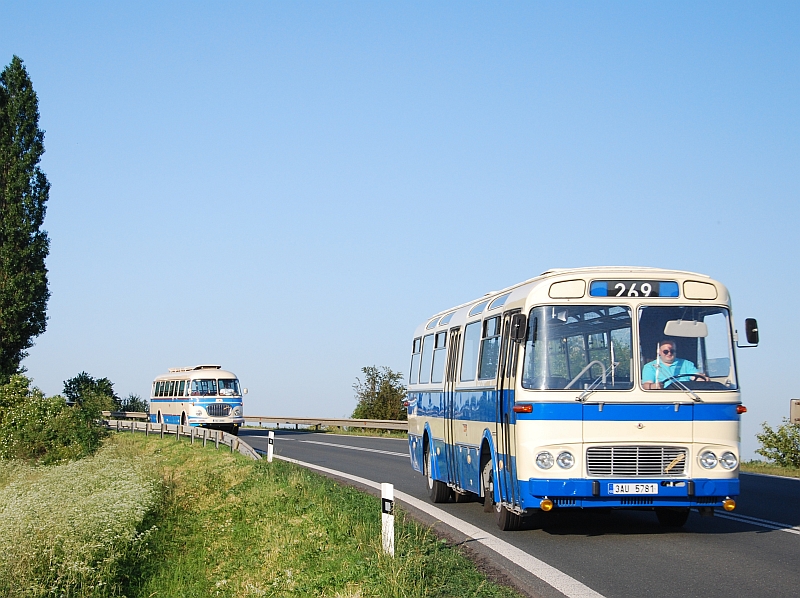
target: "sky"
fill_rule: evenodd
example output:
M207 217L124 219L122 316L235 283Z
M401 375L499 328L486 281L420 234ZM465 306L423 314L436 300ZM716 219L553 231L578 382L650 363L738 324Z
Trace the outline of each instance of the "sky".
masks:
M744 405L742 452L752 458L761 421L778 426L800 388L794 345L800 336L797 237L800 220L800 5L795 2L135 2L4 1L0 7L0 64L22 57L38 94L46 151L41 164L52 185L45 227L50 237L48 326L22 364L45 394L60 393L65 380L82 371L112 380L118 394L148 395L151 380L169 368L214 362L236 373L249 392L245 409L249 415L348 417L356 405L352 385L366 365L386 366L406 373L414 327L434 313L561 266L636 265L690 270L710 275L729 287L739 330L745 317L758 317L762 343L737 353Z

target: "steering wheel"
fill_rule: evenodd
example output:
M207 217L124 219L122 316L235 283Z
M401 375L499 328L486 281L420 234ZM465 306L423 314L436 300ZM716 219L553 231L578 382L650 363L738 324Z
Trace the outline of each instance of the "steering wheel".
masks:
M706 382L710 381L708 377L704 374L698 372L698 373L689 374L689 373L680 374L671 376L661 381L660 382L663 388L666 388L666 384L671 381L686 382L690 380L677 380L680 378L687 377L691 377L691 382L692 381L702 381Z

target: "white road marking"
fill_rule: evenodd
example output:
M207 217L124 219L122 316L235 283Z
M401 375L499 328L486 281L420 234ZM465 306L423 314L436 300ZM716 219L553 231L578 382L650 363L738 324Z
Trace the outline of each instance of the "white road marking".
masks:
M438 508L395 489L395 498L436 518L447 525L489 548L548 584L569 598L604 598L603 596L570 576L497 537L461 520ZM275 458L350 480L380 490L380 483L335 470L276 455Z
M793 534L800 535L800 526L793 526L788 524L732 513L718 513L714 516L749 524L774 530L781 531Z
M409 454L382 450L359 447L339 444L307 440L298 440L298 442L322 445L353 450L363 451L409 458Z

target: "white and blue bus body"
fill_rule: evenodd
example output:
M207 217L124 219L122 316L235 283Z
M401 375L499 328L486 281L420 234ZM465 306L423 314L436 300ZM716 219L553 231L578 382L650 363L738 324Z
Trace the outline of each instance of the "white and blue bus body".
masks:
M168 373L157 376L152 383L150 397L150 421L154 423L165 423L204 427L226 431L237 435L240 426L244 424L243 395L247 393L247 389L241 389L237 376L231 372L222 370L220 365L199 365L192 367L169 369Z
M693 506L708 515L717 507L733 510L739 490L738 469L741 403L735 352L737 342L727 288L703 274L628 266L547 271L541 276L442 312L423 322L414 333L408 393L409 442L412 467L426 475L430 496L436 502L483 497L486 510L495 510L501 529L517 529L525 515L554 509L610 507L654 509L662 525L682 526ZM758 343L757 324L746 320L748 343ZM657 376L655 382L642 379L645 366Z

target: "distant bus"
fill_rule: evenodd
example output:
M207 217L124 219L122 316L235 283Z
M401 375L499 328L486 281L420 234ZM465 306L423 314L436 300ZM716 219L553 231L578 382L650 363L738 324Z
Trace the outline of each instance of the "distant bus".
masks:
M192 367L168 369L168 373L157 376L152 384L150 400L150 421L154 423L165 423L204 427L222 430L237 435L239 428L244 422L242 395L247 393L247 389L241 389L237 376L229 371L222 370L220 365L199 365Z
M727 288L707 276L690 272L634 267L600 267L548 271L534 278L438 313L420 324L413 335L408 400L409 439L412 467L426 476L430 497L435 502L482 496L486 510L495 512L500 529L517 529L524 516L555 509L632 508L654 510L663 526L682 526L692 507L709 516L718 508L733 510L738 493L740 418L743 412L735 352L738 343ZM744 322L748 344L759 343L755 319Z

